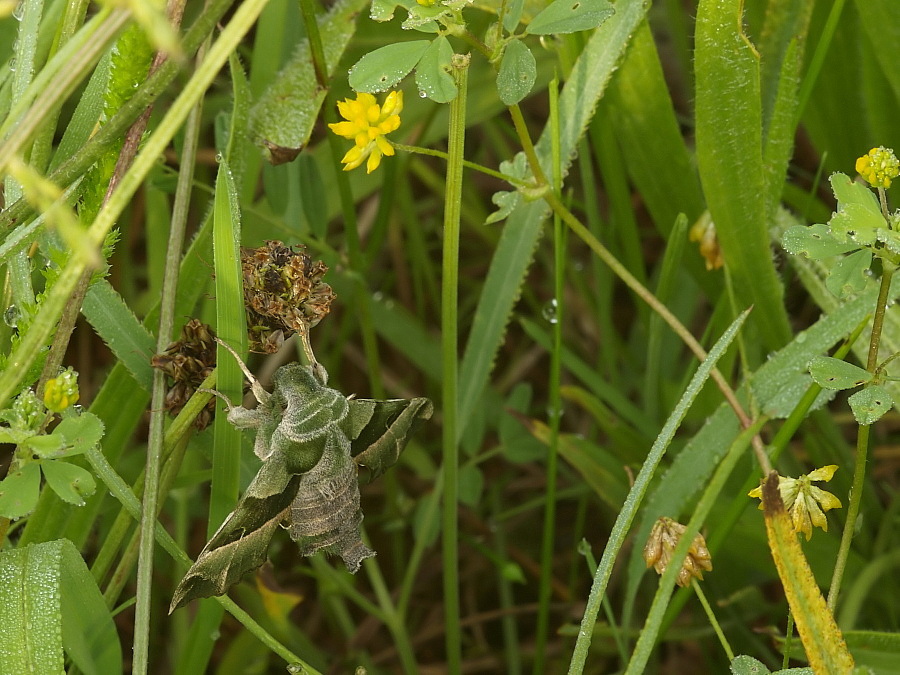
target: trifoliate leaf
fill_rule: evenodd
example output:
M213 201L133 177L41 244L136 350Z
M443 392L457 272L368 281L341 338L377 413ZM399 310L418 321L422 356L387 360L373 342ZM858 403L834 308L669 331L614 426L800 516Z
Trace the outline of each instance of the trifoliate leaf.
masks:
M889 392L882 386L873 384L866 387L850 396L848 401L855 418L860 425L870 425L882 417L893 406L893 399Z
M814 381L824 388L836 390L847 389L855 387L872 380L873 375L864 369L839 359L825 356L816 356L809 363L809 371Z

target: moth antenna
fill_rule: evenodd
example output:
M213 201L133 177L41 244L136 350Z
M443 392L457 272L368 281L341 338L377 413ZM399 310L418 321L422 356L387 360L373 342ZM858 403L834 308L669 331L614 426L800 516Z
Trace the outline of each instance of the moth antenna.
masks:
M261 402L267 399L269 395L248 368L240 357L232 347L215 335L215 341L229 352L234 358L250 384L253 393L257 400Z

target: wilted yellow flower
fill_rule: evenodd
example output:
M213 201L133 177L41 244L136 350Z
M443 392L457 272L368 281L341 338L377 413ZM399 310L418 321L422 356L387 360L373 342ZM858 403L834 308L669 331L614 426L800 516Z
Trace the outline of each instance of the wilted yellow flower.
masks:
M60 412L73 405L79 400L79 392L77 380L77 374L69 367L55 378L48 380L45 386L43 399L45 407L53 412Z
M720 269L724 263L716 233L715 226L710 216L709 212L705 212L690 229L689 234L689 240L699 242L699 249L706 262L706 270Z
M873 187L890 188L892 179L900 175L900 164L892 149L882 147L872 148L868 153L858 158L855 165L856 171Z
M384 136L400 127L400 115L403 105L403 91L392 91L386 98L383 105L379 105L373 95L368 93L359 93L356 99L346 99L338 103L339 112L346 121L328 124L332 131L338 135L354 141L354 147L349 150L342 159L345 171L356 168L367 160L367 173L370 173L379 166L382 155L394 156L394 149Z
M828 465L796 478L779 477L779 489L785 508L791 516L794 531L803 533L808 541L811 537L813 526L820 527L827 532L827 520L824 512L834 508L841 508L842 504L836 496L811 484L812 481L830 481L838 467L834 465ZM749 497L762 498L761 485L748 493ZM760 503L759 510L764 508Z
M659 575L663 574L671 561L671 557L686 527L668 517L661 517L655 523L643 551L643 557L648 567L653 566ZM679 586L685 587L689 585L692 577L703 580L702 571L712 571L711 557L702 534L697 533L681 566L676 581Z

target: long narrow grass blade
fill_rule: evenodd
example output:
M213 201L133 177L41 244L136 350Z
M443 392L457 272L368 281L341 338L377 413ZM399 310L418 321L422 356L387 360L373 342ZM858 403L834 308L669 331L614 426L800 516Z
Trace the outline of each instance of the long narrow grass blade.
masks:
M737 318L710 351L707 359L701 364L653 445L614 524L596 572L569 668L569 675L576 675L583 672L594 626L612 569L630 527L645 496L654 473L688 410L719 360L736 337L748 314L748 309Z

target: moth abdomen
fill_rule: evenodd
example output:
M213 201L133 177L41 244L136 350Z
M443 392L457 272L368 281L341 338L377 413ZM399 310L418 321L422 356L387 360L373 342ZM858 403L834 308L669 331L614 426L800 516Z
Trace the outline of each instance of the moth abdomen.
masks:
M290 536L297 542L301 555L310 556L320 550L340 556L349 570L355 573L363 559L374 556L374 552L362 542L359 528L363 518L355 465L348 453L339 457L324 458L311 471L303 475L297 494L290 507Z

